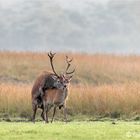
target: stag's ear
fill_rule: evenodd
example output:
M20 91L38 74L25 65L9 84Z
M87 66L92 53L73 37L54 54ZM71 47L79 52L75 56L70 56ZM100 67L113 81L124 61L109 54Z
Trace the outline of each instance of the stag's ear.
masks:
M59 77L55 75L53 75L52 78L54 80L58 79Z

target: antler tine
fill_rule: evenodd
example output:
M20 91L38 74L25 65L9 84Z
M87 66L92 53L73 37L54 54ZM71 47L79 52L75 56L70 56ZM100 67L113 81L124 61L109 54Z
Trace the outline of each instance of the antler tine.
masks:
M75 72L75 68L74 70L70 72L66 72L66 74L71 74Z
M66 61L68 62L72 62L73 58L71 59L70 60L68 56L66 56Z
M66 61L68 65L67 64L66 72L67 74L67 71L69 68L71 64L70 64L72 61L72 59L69 59L67 55L66 57Z
M49 56L52 69L55 74L55 75L59 77L59 76L56 72L53 65L53 57L54 57L56 53L52 53L51 50L48 54L48 56Z
M48 54L48 56L52 59L55 55L57 53L52 53L51 50Z
M67 72L70 66L72 61L73 61L73 58L71 59L68 58L68 56L66 56L66 61L68 65L67 66L66 70L66 74L71 74L75 72L75 68L73 71L69 72Z

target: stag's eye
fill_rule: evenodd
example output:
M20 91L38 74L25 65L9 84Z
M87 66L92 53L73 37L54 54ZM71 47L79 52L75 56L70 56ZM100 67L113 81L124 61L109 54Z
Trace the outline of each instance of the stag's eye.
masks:
M61 83L62 82L58 79L57 78L57 83Z

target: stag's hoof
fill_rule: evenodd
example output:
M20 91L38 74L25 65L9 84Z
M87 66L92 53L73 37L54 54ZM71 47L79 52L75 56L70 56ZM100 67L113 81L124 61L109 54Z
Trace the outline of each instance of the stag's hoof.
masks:
M48 124L50 122L44 121L44 124Z
M32 120L33 124L35 124L35 120Z

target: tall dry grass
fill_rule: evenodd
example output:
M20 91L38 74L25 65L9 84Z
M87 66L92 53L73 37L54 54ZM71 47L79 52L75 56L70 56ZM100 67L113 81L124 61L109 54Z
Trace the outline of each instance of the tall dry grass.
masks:
M116 117L123 116L127 116L140 115L140 56L121 56L98 54L93 55L83 54L74 54L70 53L69 56L75 58L73 63L76 68L76 72L72 81L70 92L67 103L68 113L73 115L76 114L81 114L94 115ZM0 115L9 114L13 116L30 116L32 111L31 108L31 98L30 91L32 87L33 82L40 73L45 70L51 70L48 57L46 53L12 52L0 52ZM65 54L60 53L55 58L55 66L57 71L59 72L63 71L66 66L65 59Z
M71 86L67 102L68 113L71 115L81 114L88 115L107 117L119 117L121 116L130 117L134 115L140 114L140 84L138 83L132 83L134 84L113 85L105 85L93 87L94 86L85 86L81 85L77 86L75 85ZM5 114L13 116L27 117L31 116L32 112L31 105L31 95L30 91L31 89L31 85L26 85L16 84L18 85L13 84L9 84L5 83L0 85L0 111L1 117L5 115Z
M8 115L17 116L15 117L20 116L29 116L29 115L31 112L31 93L30 95L31 86L22 84L17 84L17 85L10 83L4 83L6 84L2 83L4 84L0 84L0 113L1 117L6 115L10 116Z
M74 54L70 53L69 56L74 58L73 63L74 67L76 67L76 72L74 78L73 83L77 83L90 84L96 85L120 83L125 83L133 81L140 82L140 57L132 55L133 56L119 56L111 55L97 54L93 55L83 54ZM3 77L3 79L14 79L27 82L33 82L39 73L43 71L44 70L51 70L51 69L47 53L41 53L19 52L21 53L13 52L0 52L0 77ZM66 66L65 58L65 54L60 53L62 54L57 54L54 61L55 67L58 72L63 72Z
M69 98L68 105L73 113L78 113L94 115L103 116L115 117L126 116L124 117L129 116L129 117L137 114L140 114L140 84L138 83L130 83L132 84L113 85L105 85L93 87L94 86L87 86L73 87L71 88L71 92Z

